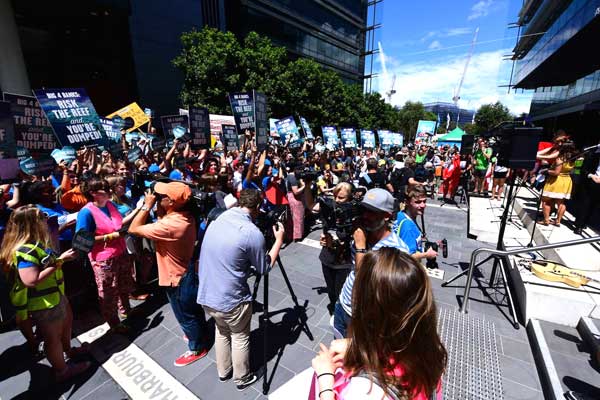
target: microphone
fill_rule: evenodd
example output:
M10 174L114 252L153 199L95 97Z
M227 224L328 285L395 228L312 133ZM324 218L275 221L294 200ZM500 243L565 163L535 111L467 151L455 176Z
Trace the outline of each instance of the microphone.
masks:
M588 151L596 148L600 148L600 143L596 144L598 145L589 146L589 147L583 149L583 152L587 152Z

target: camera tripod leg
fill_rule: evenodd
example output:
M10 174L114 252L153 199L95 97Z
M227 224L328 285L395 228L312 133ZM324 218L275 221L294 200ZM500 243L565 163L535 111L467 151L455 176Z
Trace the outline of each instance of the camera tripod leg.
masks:
M279 267L287 287L293 302L296 310L305 310L299 314L299 320L300 324L303 328L302 329L308 337L313 342L314 338L307 324L307 317L305 312L306 308L306 304L303 306L300 305L290 282L282 262L279 256L276 261Z
M519 324L517 320L516 310L515 307L510 289L508 285L507 277L502 260L499 260L500 265L499 266L500 271L503 279L505 291L506 291L511 315L513 319L513 326L515 329L519 329ZM490 285L494 282L490 282Z
M469 273L469 269L466 269L450 279L442 283L441 286L444 287L455 281L461 277L466 275ZM494 256L490 256L488 257L482 261L476 264L474 267L475 268L481 265L486 262Z

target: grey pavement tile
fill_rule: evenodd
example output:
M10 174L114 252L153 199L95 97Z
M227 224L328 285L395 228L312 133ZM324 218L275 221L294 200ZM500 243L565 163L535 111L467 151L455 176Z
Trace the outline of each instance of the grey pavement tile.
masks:
M500 335L502 350L504 355L532 364L534 364L534 360L529 343L527 343L509 338L505 336Z
M81 379L78 378L76 383L72 386L64 393L64 397L70 400L76 400L83 399L91 393L95 391L101 386L106 383L117 385L106 371L99 364L95 363L91 370L86 371L86 373L81 376Z
M585 343L581 339L578 332L575 328L552 323L551 322L541 321L540 324L549 347L554 352L558 352L571 357L575 357L585 359L589 359L589 354L584 351L589 351Z
M210 400L211 399L255 399L258 395L262 382L259 380L253 385L242 392L238 392L233 381L219 382L216 364L212 363L203 370L190 381L186 385L194 394L202 399Z
M585 388L600 395L600 368L595 367L589 359L582 359L569 356L561 353L551 351L551 356L559 376L562 378L562 386L566 390L584 391ZM587 387L589 386L595 387L596 390Z
M157 349L163 346L168 345L171 341L176 339L177 337L174 333L163 326L158 326L142 331L133 341L135 344L147 353L151 353Z
M107 382L98 387L97 389L81 399L91 400L89 399L102 399L119 400L130 399L126 392L121 389L118 385L111 381L112 382Z
M503 377L504 400L543 400L544 398L543 394L540 390L535 390L526 386L524 386L517 382L504 378Z
M280 363L288 369L296 373L300 372L311 366L312 359L314 358L316 354L315 351L307 349L303 346L287 346L284 351Z
M524 362L520 360L502 355L499 355L500 364L502 377L519 383L534 390L541 390L538 374L536 369L532 364Z
M279 365L276 365L276 360L272 360L268 362L267 367L268 367L267 372L269 388L268 389L270 394L291 379L296 375L293 371L291 371L279 363ZM259 392L259 396L256 398L264 398L264 395L262 395L263 387L264 369L261 368L257 373L259 376L259 380L252 387Z

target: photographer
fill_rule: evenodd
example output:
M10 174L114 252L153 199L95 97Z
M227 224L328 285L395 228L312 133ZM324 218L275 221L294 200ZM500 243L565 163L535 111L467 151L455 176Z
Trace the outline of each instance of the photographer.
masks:
M339 239L334 239L330 233L321 234L320 243L323 247L320 253L319 258L322 264L323 275L326 283L327 291L330 302L327 309L332 312L336 302L339 297L344 283L350 271L352 265L349 252L349 246ZM351 184L346 182L341 182L333 190L334 199L336 204L348 203L352 200L353 193L353 188Z
M185 366L205 356L208 351L204 338L206 334L204 312L195 302L196 289L194 264L190 262L192 258L194 249L193 243L196 239L196 224L192 213L186 210L192 195L190 187L182 182L157 182L154 187L154 193L147 193L143 205L133 220L129 229L129 233L151 240L155 243L158 269L159 286L164 287L175 316L188 339L188 350L174 361L175 366ZM159 219L154 223L144 225L151 209L157 204L157 212Z
M343 337L347 337L347 329L352 313L352 293L356 271L360 269L363 256L370 250L377 250L382 247L391 247L399 249L407 253L409 252L407 245L396 235L391 232L389 221L394 211L394 198L386 189L375 188L367 191L361 203L363 210L360 223L353 235L354 242L351 248L351 252L353 260L353 267L345 281L342 291L334 309L334 327Z
M198 273L199 283L197 301L216 322L215 343L217 368L220 381L225 382L233 377L238 390L243 391L258 379L250 370L249 356L250 348L250 327L252 312L252 296L247 280L251 274L251 266L254 266L259 274L266 274L278 258L284 235L283 225L279 223L272 227L275 241L269 252L265 251L265 238L259 229L253 222L258 216L262 200L260 192L253 189L245 189L240 194L239 205L222 213L216 220L209 225L204 237L200 254Z
M412 186L407 190L405 208L403 212L399 212L393 228L394 233L408 246L409 252L413 257L419 260L424 258L429 259L435 259L437 256L437 252L430 248L424 252L422 234L415 221L417 217L423 214L426 207L427 195L426 190L421 186Z
M378 170L378 163L375 158L371 158L367 160L367 173L363 174L359 180L359 185L367 188L368 189L379 188L386 189L392 194L394 190L391 184L387 181L386 174Z

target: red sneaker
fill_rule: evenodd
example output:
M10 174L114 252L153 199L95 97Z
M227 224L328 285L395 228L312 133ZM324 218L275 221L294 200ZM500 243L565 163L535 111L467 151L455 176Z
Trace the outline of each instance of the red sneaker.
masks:
M188 365L206 356L208 352L206 349L199 351L187 351L175 360L174 365L180 367Z

